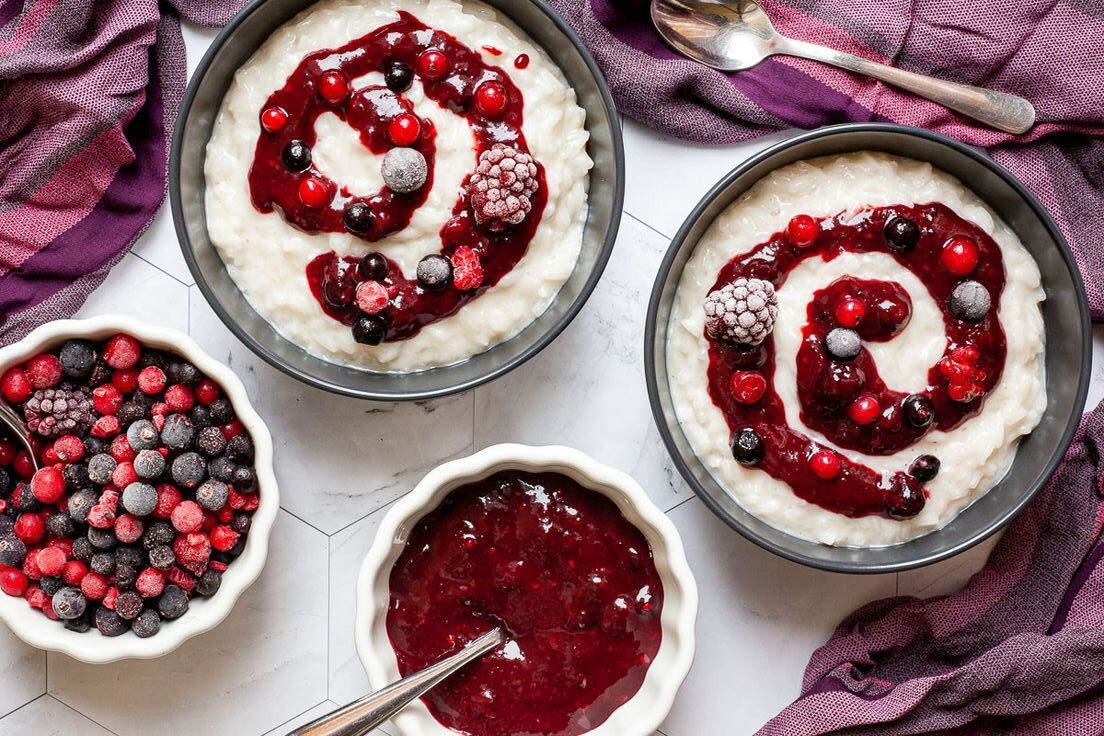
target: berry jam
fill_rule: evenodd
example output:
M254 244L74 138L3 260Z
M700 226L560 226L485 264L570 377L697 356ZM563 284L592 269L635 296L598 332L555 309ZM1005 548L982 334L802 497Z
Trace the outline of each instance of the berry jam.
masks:
M647 541L609 499L560 474L507 471L457 489L415 527L391 575L387 629L403 676L437 661L497 625L505 628L511 638L504 646L446 680L423 699L437 720L455 731L483 736L543 735L572 736L594 729L637 692L661 643L662 586Z
M828 261L846 252L878 252L890 255L919 278L943 313L947 344L943 359L928 371L928 386L916 396L892 390L881 378L871 356L864 346L853 360L834 358L825 346L828 333L841 327L840 316L864 343L890 341L908 325L913 307L907 292L896 282L843 277L816 292L807 309L808 318L796 360L798 394L802 422L838 446L876 455L889 455L906 449L932 430L950 430L981 411L984 397L998 383L1006 358L1005 336L994 309L979 321L963 321L950 312L951 293L964 279L942 263L945 243L964 237L977 246L978 260L968 277L984 286L996 306L1004 286L1004 267L999 247L987 234L940 203L912 207L899 206L870 209L860 214L820 220L814 241L796 244L786 232L776 233L771 239L724 265L713 290L742 277L763 279L780 289L791 271L807 258L818 257ZM735 346L708 336L710 359L708 375L710 397L725 416L733 436L750 427L763 441L762 456L753 464L790 486L800 498L851 518L879 513L902 519L920 512L923 482L903 469L887 476L838 454L839 472L824 473L826 447L788 426L784 404L773 386L775 351L772 337L758 347ZM732 391L734 375L749 371L760 372L768 383L766 394L750 406ZM885 224L896 216L918 225L919 239L905 248L886 243ZM935 417L926 424L910 420L905 401L928 401ZM879 412L871 421L868 415L875 404Z
M504 143L522 153L529 153L522 129L524 101L521 92L500 67L485 63L479 52L468 48L450 35L426 26L409 13L399 11L400 19L340 48L315 52L304 59L282 87L267 100L262 111L280 109L287 117L280 128L262 127L249 177L253 205L261 212L279 211L288 223L307 232L350 232L344 214L353 205L367 205L371 215L360 219L371 224L353 234L372 243L405 228L432 188L437 132L430 119L417 118L408 99L381 84L351 89L342 97L332 93L334 72L350 83L370 72L383 72L396 63L414 71L428 99L469 122L474 138L473 163L496 143ZM548 198L544 169L537 163L539 188L531 198L531 208L522 223L498 233L476 225L471 215L468 186L461 186L451 217L440 230L441 252L448 257L465 245L481 259L484 276L478 288L460 289L451 284L441 291L429 292L412 276L408 279L394 261L384 282L391 296L388 308L379 316L387 321L386 341L410 338L428 323L450 316L510 272L524 255L538 227ZM400 141L425 156L429 179L418 189L404 195L385 186L373 195L355 196L311 163L289 167L283 152L295 140L310 148L316 143L315 121L323 112L331 112L358 131L363 146L381 156L396 146L395 132L402 127ZM322 282L328 269L340 272L340 256L332 251L318 256L307 268L307 282L326 314L348 325L360 315L354 304L326 302ZM478 87L495 91L494 105L484 114L475 102ZM416 130L408 118L412 117L420 124Z

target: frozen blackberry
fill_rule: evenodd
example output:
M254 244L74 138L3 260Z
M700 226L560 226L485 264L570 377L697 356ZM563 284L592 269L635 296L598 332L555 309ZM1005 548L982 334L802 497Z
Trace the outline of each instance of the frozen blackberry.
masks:
M219 427L210 426L200 430L197 434L195 442L196 448L204 455L208 457L215 457L223 453L227 446L225 436Z
M224 507L228 499L228 494L229 490L226 484L217 480L212 479L203 483L196 491L196 502L202 507L211 511L218 511Z
M844 328L835 328L826 334L824 342L825 348L831 358L840 361L849 361L858 356L861 351L862 343L858 333L853 330Z
M384 182L393 192L404 193L412 193L424 186L428 177L428 165L424 156L417 150L405 147L392 148L384 157L381 166L381 171Z
M778 310L777 297L773 283L761 279L741 277L712 292L706 297L703 307L706 317L706 331L712 337L732 344L758 346L772 333Z
M452 282L452 265L450 260L443 256L434 254L425 256L417 265L416 274L418 281L423 288L432 291L444 289Z
M153 636L158 633L161 621L158 612L152 609L145 609L139 615L131 624L132 631L140 638L148 638Z
M225 454L212 460L207 467L209 475L215 479L227 483L232 482L235 465Z
M883 232L887 246L896 251L905 251L915 246L919 240L920 230L916 223L909 219L901 216L893 216L886 221Z
M387 330L386 323L380 316L361 314L353 323L352 331L354 339L357 343L372 346L378 345L385 339Z
M70 496L67 502L67 509L70 516L75 522L82 523L86 523L89 511L98 502L98 494L94 489L89 487L80 490Z
M78 489L87 486L89 482L88 467L84 462L75 462L65 466L62 472L66 487L71 490ZM2 483L0 483L0 488L2 488Z
M116 600L115 609L116 613L125 620L132 620L138 617L143 608L144 602L141 596L136 591L128 590L119 594Z
M236 532L243 535L247 534L251 527L251 515L244 513L236 513L233 517L230 524L231 529Z
M54 577L44 577L38 582L43 591L48 596L52 596L64 587L65 587L65 583L61 579Z
M31 432L51 440L65 434L82 435L90 429L95 420L90 392L63 383L60 387L35 391L23 406L24 417Z
M166 465L166 461L164 457L159 451L149 449L139 451L132 463L134 471L140 478L147 479L155 479L161 476L165 469Z
M96 361L96 352L91 343L81 340L69 340L63 344L59 352L58 356L64 374L70 378L85 378L91 373Z
M194 439L195 431L187 417L181 414L172 414L167 417L161 432L161 442L171 450L184 450L190 447Z
M164 570L172 566L175 562L175 554L172 548L167 545L159 545L150 550L148 556L150 564L153 568L160 570Z
M202 596L207 597L213 596L219 589L221 585L222 574L214 570L208 569L196 580L195 592Z
M118 636L126 632L129 627L126 621L114 611L102 605L96 609L94 619L97 630L103 635L110 637Z
M72 554L73 558L82 562L89 563L94 553L94 549L86 536L81 536L74 539L72 545Z
M253 491L256 485L256 474L253 466L242 465L235 468L232 477L232 483L237 491L245 493Z
M252 463L254 456L254 446L250 437L244 434L239 434L232 438L227 445L227 453L230 459L238 463Z
M26 546L20 539L13 534L7 534L0 537L0 564L12 567L21 567L26 555Z
M165 588L162 594L158 600L158 609L162 617L167 620L173 620L178 618L188 611L189 601L187 594L180 588L175 585L169 584Z
M991 297L987 289L981 283L971 280L961 282L955 287L950 296L950 311L959 319L970 322L976 322L985 318L988 314L992 305Z
M921 482L927 482L933 479L938 475L940 468L940 462L938 458L932 455L925 454L917 457L912 463L909 468L909 474Z
M49 536L57 538L71 538L75 530L75 525L73 519L66 513L54 513L47 518L45 526Z
M210 410L205 406L198 404L190 410L188 415L194 428L199 430L213 426L212 425Z
M52 610L62 619L69 620L79 618L86 612L87 601L78 588L72 587L64 587L52 595Z
M203 377L197 368L188 361L169 361L166 370L166 375L170 384L180 384L192 386L198 383Z
M116 413L116 417L122 426L126 426L143 419L149 416L148 408L144 406L136 401L131 400L124 402Z
M150 550L158 546L169 545L175 540L177 534L174 528L167 522L159 521L148 525L142 537L142 544L145 549Z
M403 63L395 61L388 64L385 69L384 76L384 80L387 87L394 92L403 92L410 88L414 77L413 71L411 67Z
M109 576L114 573L116 564L115 555L110 552L98 552L92 555L89 566L92 571L100 575Z
M752 428L745 428L736 433L733 437L731 443L731 448L734 458L740 464L746 466L754 466L761 460L764 453L764 444L762 438Z
M214 424L221 425L229 423L234 417L233 409L231 403L225 398L220 398L209 404L209 408L211 420Z
M207 477L207 464L199 454L194 452L187 452L177 457L172 463L171 472L174 482L184 489L193 489L199 486Z
M128 443L134 451L151 450L158 446L159 433L156 427L151 421L145 419L136 421L129 426L126 433Z
M111 529L101 529L94 527L89 527L86 533L87 537L94 548L101 550L111 549L115 547L118 541Z
M127 565L122 565L116 562L115 581L115 586L121 590L129 591L133 589L137 579L138 572L134 567ZM126 616L120 612L126 618L130 618Z
M281 157L284 164L290 172L297 173L302 172L310 168L312 161L312 153L310 148L307 144L300 140L292 140L285 147L282 152Z
M134 547L124 546L115 550L116 565L128 566L137 569L143 566L145 560L145 556L144 552Z
M156 507L158 498L156 489L151 485L141 482L132 482L124 489L121 498L121 502L126 511L136 516L142 517L151 514Z

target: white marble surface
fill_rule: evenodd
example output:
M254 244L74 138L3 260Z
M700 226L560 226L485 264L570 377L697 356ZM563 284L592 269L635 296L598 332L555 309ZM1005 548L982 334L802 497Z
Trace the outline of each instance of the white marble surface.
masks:
M900 575L848 577L809 570L769 555L730 531L697 500L675 471L656 432L646 400L642 364L643 311L659 259L686 213L715 180L752 153L785 136L724 148L695 147L668 140L626 120L627 206L613 258L592 299L567 331L537 358L495 383L460 396L427 403L391 405L354 402L305 387L262 363L221 325L196 288L180 254L167 210L81 311L82 316L118 311L188 331L211 353L237 370L275 437L283 503L266 571L223 625L161 660L96 667L37 652L0 630L0 736L50 735L195 736L279 734L363 693L367 683L352 644L354 578L383 511L437 463L501 441L573 445L634 475L681 530L701 591L697 660L675 707L661 729L666 736L714 736L751 733L797 694L805 661L844 615L867 601L894 594L936 595L955 591L983 563L991 543L933 567ZM1091 406L1104 394L1104 333L1097 332ZM191 67L214 34L187 28Z

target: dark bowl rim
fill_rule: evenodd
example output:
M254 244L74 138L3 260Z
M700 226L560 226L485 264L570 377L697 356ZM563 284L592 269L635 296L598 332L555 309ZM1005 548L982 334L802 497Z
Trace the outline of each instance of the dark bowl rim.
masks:
M569 25L543 0L524 0L537 8L572 44L596 82L610 125L613 146L615 179L610 223L592 271L565 313L531 345L494 369L474 378L432 390L396 392L384 392L352 388L325 380L289 365L258 342L230 316L205 278L194 253L185 227L180 188L180 161L183 144L184 124L190 113L199 89L218 53L245 20L269 0L250 0L214 38L190 78L175 121L171 145L168 172L168 188L171 212L177 239L187 265L201 293L226 327L253 352L275 368L299 381L335 394L371 401L421 401L463 393L501 377L534 357L558 337L575 318L589 299L601 278L611 255L619 230L625 195L625 154L620 117L604 76L590 52ZM512 20L509 13L495 7Z
M978 544L1005 527L1030 503L1051 478L1066 455L1081 421L1091 376L1092 346L1091 323L1084 283L1072 251L1053 218L1031 192L1011 174L973 147L938 133L923 129L891 123L843 123L802 133L773 145L752 156L737 166L708 191L686 218L674 237L661 263L650 295L644 333L644 357L646 384L653 417L668 452L680 473L695 493L715 515L751 542L781 557L806 566L831 572L859 574L895 573L918 568L952 557ZM823 560L810 557L761 536L730 515L702 486L681 454L667 423L660 399L655 360L658 312L663 290L674 261L685 244L690 231L702 217L705 211L737 178L783 151L815 139L855 132L892 133L923 138L943 145L981 164L1005 181L1035 213L1058 245L1060 253L1072 275L1081 319L1082 361L1074 407L1080 410L1071 414L1056 451L1037 480L1024 496L979 530L965 539L938 552L903 562L869 563Z

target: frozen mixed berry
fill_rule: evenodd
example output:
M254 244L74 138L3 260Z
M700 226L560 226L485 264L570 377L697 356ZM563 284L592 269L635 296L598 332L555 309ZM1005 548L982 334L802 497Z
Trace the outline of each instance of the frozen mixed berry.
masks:
M910 249L916 245L919 239L920 231L916 223L909 219L901 216L892 216L886 221L883 231L883 236L888 247L897 251L904 251Z
M480 257L471 247L461 246L454 251L450 258L453 269L453 283L459 290L472 290L478 288L483 283L484 273Z
M952 314L964 321L975 322L982 320L988 315L992 305L991 297L986 287L977 281L968 280L960 283L954 288L951 294L949 307Z
M208 457L215 457L222 454L226 448L227 442L223 433L218 427L210 426L199 430L196 436L195 443L195 447L199 452Z
M109 483L113 473L117 465L117 461L110 455L106 453L101 453L90 458L88 464L88 473L89 479L93 482L101 485Z
M11 567L20 567L27 553L27 549L23 540L15 534L0 536L0 565Z
M422 287L432 291L446 288L452 281L452 262L447 258L440 255L427 255L419 262L416 272L417 278Z
M413 78L413 71L409 66L400 62L391 62L386 67L384 73L384 80L387 87L394 92L398 93L406 91L411 85Z
M359 234L365 234L371 231L375 218L371 209L365 202L352 202L346 206L343 212L343 222L346 228L351 232Z
M74 587L63 587L53 595L52 601L53 611L61 618L66 620L79 618L84 615L88 602L79 589Z
M532 156L504 143L497 143L480 154L476 169L469 179L468 190L471 205L476 224L487 227L491 231L497 232L522 223L532 208L532 199L540 188L538 168Z
M83 462L73 462L66 465L62 472L64 481L67 489L75 490L85 487L90 481L87 464ZM7 489L3 489L3 483L0 483L0 494Z
M131 590L127 590L120 593L115 602L115 610L124 620L131 620L137 617L141 612L145 603L138 592Z
M174 384L167 389L164 394L164 403L168 412L177 413L184 413L190 411L195 402L194 394L190 388L182 384Z
M75 522L83 524L87 522L89 511L98 503L98 495L94 489L90 488L86 488L78 491L69 497L67 503L67 510L70 516Z
M166 620L173 620L178 618L188 611L189 603L189 599L187 594L180 588L171 584L166 586L158 601L157 606L161 616Z
M202 507L211 511L217 511L227 504L229 490L227 485L220 481L211 479L205 482L196 490L196 502Z
M73 518L67 513L55 513L48 516L45 525L46 531L49 536L55 538L71 538L75 531L75 524Z
M161 443L171 450L185 450L191 446L196 432L187 417L181 414L173 414L166 417L165 422L160 434Z
M754 466L762 459L764 452L764 446L763 441L759 434L749 427L735 433L732 439L731 446L734 459L743 466Z
M392 191L405 194L415 192L425 185L428 178L428 164L423 154L413 148L399 147L391 150L384 156L381 166L381 171L384 182Z
M312 159L312 153L310 148L307 144L300 140L292 140L284 148L281 155L282 161L289 171L296 173L304 171L311 167Z
M189 500L181 503L173 511L171 515L171 521L174 528L181 533L195 532L202 527L204 520L204 514L202 508L194 501Z
M91 372L96 362L97 356L95 349L91 343L83 340L70 340L63 344L58 355L59 361L63 372L67 377L78 379L87 377Z
M127 441L132 449L136 451L147 450L157 448L160 437L160 434L154 424L148 420L142 419L133 422L128 428L126 434Z
M380 317L376 315L361 315L353 323L352 332L354 339L357 343L372 346L381 344L386 335L386 322Z
M126 632L130 627L115 610L110 609L105 606L99 606L96 610L94 618L96 628L102 635L110 637L118 636Z
M132 464L134 471L139 478L150 480L160 477L164 471L166 466L165 456L155 450L142 450L137 455Z
M219 572L209 569L202 574L196 582L195 590L199 594L205 597L209 597L215 594L221 585L222 576Z
M831 358L838 361L851 361L861 353L862 343L860 336L854 330L843 328L834 328L826 334L824 341L825 349Z
M103 350L103 357L108 366L116 370L123 370L133 368L138 362L141 352L141 348L138 342L133 337L123 334L119 334L109 340Z
M249 436L242 434L234 437L228 442L227 449L227 454L230 459L237 463L252 463L255 451L253 443Z
M165 570L174 564L176 560L172 548L166 544L161 544L149 550L148 558L153 569Z
M711 337L734 344L755 346L760 344L772 333L778 310L777 296L773 284L761 279L739 278L708 294L703 305L706 317L706 331Z
M124 508L131 514L138 516L148 516L153 512L157 504L158 498L157 491L153 486L143 482L135 482L126 486L122 494L121 501Z
M8 370L0 377L0 389L5 399L14 404L22 403L32 394L33 389L24 369L16 367Z
M46 353L36 356L28 361L25 368L27 376L33 388L39 390L51 388L57 385L61 380L63 372L60 360L54 355Z
M220 425L228 423L234 416L233 409L228 399L223 398L219 398L209 404L212 422Z
M208 472L212 478L228 483L232 481L235 465L233 461L226 454L213 459L207 466Z

